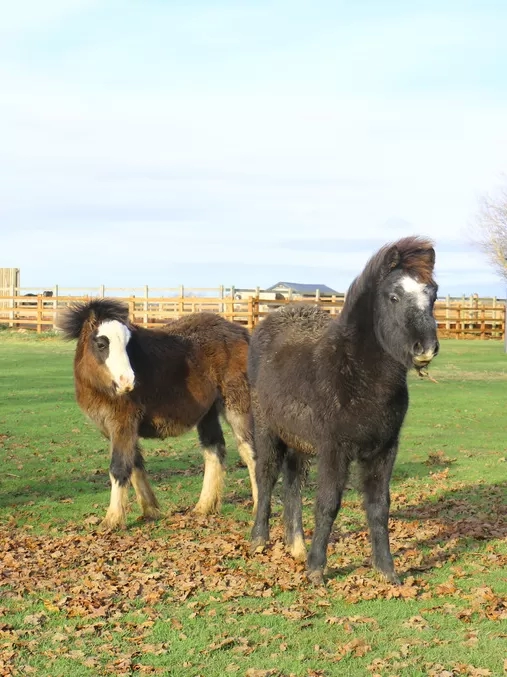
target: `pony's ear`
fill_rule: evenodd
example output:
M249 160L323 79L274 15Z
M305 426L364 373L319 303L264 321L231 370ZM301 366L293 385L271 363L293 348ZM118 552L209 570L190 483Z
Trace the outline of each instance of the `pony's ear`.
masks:
M382 266L382 277L385 277L393 270L398 266L401 260L401 253L396 245L392 245L392 246L388 248L385 254Z
M435 263L436 258L435 249L432 247L427 250L427 253L430 265L431 265L431 269L433 270Z

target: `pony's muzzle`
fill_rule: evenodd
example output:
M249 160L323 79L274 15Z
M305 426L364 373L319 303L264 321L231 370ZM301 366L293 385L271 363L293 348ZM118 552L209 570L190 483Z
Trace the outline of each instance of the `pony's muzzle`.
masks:
M428 345L424 345L418 341L414 344L412 359L415 366L419 368L426 367L439 352L439 343L437 339Z
M125 376L121 375L118 380L118 383L115 383L116 387L116 391L118 394L122 394L130 392L134 389L134 379L129 376Z

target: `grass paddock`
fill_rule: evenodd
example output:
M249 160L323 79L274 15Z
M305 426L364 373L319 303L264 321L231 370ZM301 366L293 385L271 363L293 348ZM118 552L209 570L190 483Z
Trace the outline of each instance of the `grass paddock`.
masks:
M74 399L72 373L73 345L55 338L5 332L0 333L0 439L3 463L0 484L0 675L71 677L106 675L245 676L436 676L503 674L506 644L507 484L506 440L507 358L499 342L445 340L431 372L437 383L410 375L410 405L392 481L391 546L402 585L397 588L381 580L369 566L370 546L353 471L330 542L326 587L312 588L305 579L303 566L293 561L283 548L279 485L274 496L271 545L265 553L251 558L248 551L252 504L247 470L241 463L228 427L224 426L229 453L223 509L219 516L197 517L190 512L200 493L203 465L195 432L176 439L143 442L147 468L165 516L155 524L138 523L139 511L133 499L126 532L103 534L96 530L109 500L107 443L79 411ZM304 494L304 522L308 544L313 530L314 471Z

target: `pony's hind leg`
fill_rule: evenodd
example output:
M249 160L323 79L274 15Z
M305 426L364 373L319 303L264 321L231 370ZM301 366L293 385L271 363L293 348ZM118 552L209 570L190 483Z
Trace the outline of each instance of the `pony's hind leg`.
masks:
M302 519L302 503L301 490L307 474L308 467L308 463L301 454L292 449L288 449L283 466L284 488L284 508L285 542L287 548L293 557L297 560L302 562L306 561L307 552L304 540L304 535Z
M255 470L255 459L253 447L253 435L251 427L251 417L249 412L243 413L231 408L227 408L224 413L225 417L231 428L235 437L238 449L238 453L248 469L251 485L253 504L253 512L256 513L258 501L258 494Z
M221 507L225 469L225 442L222 429L220 425L217 408L215 403L197 425L197 429L203 453L205 465L204 476L201 494L194 511L204 515L219 512Z
M269 539L269 522L271 511L271 500L273 489L278 478L287 447L277 435L266 429L256 426L254 433L254 442L256 454L256 478L258 490L258 504L255 521L251 535L251 552L254 553L265 546Z
M146 473L141 449L137 445L134 461L134 467L132 473L131 479L136 495L137 500L142 512L142 519L147 520L153 520L160 517L160 509L159 504L151 487L148 481L147 473Z

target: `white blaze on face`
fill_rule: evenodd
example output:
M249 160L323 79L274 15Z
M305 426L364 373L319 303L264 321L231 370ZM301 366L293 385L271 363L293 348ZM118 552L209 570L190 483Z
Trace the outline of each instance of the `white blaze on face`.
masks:
M117 392L120 394L132 390L134 386L135 375L132 369L128 356L126 348L131 336L130 330L121 322L113 320L103 322L98 328L96 336L105 336L109 341L109 354L105 361L105 364L109 371L118 388Z
M425 291L426 287L425 283L421 283L409 275L405 275L400 279L400 283L406 293L411 294L415 300L418 308L425 311L429 306L430 300L429 296Z

